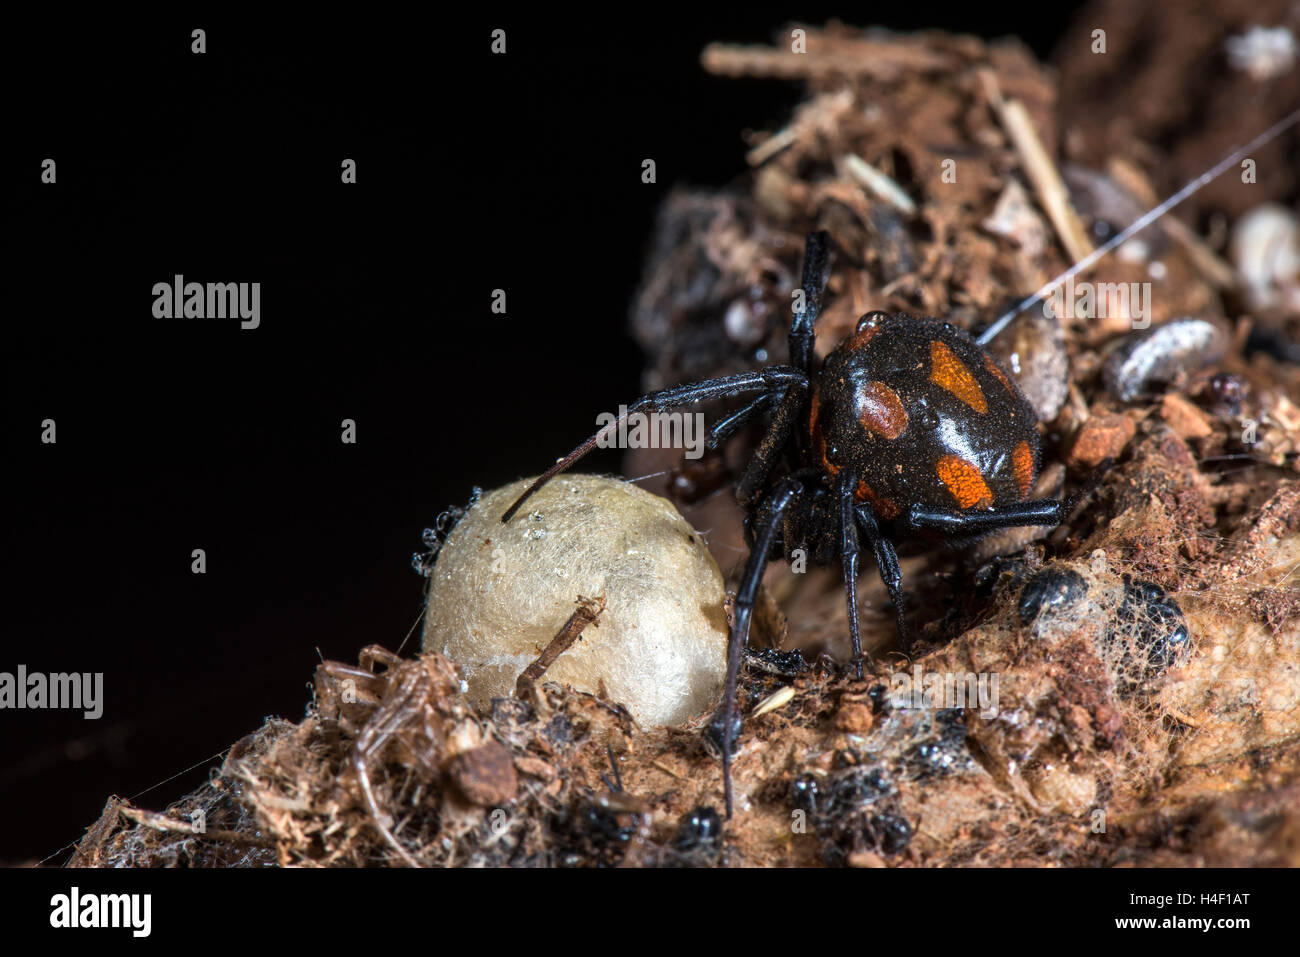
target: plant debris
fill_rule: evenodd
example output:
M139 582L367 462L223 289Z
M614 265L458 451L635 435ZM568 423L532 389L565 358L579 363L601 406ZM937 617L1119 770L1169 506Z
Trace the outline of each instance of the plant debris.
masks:
M721 821L721 771L698 734L708 713L679 728L640 728L619 702L547 681L477 707L464 692L456 663L433 652L407 659L370 647L357 664L323 662L303 720L272 720L235 747L207 784L158 814L112 798L77 849L72 866L930 866L983 865L1300 866L1300 367L1286 357L1300 323L1281 296L1272 315L1239 316L1225 228L1202 234L1194 225L1244 214L1239 196L1225 185L1198 198L1195 220L1151 226L1106 261L1105 281L1151 283L1146 317L1129 310L1100 319L1019 320L998 346L1042 417L1053 491L1110 462L1068 524L963 556L946 553L905 559L909 609L926 624L906 657L897 651L885 590L868 574L860 584L863 642L874 662L861 679L847 667L847 627L838 570L769 569L739 697L748 719L734 758L737 816ZM631 322L649 357L648 389L781 360L803 234L828 229L835 259L817 344L823 355L872 308L938 316L973 331L1070 264L1070 258L1274 120L1264 103L1239 117L1230 89L1200 98L1189 84L1245 25L1236 14L1160 46L1135 95L1079 96L1115 80L1154 13L1106 1L1112 54L1090 58L1084 39L1067 46L1061 81L1016 41L809 27L806 51L714 45L703 52L704 68L721 75L780 77L804 83L810 96L781 130L748 133L749 175L727 191L676 191L664 206ZM743 446L646 485L677 496L687 521L702 529L724 572L744 557L739 511L724 488ZM1251 204L1295 201L1294 151L1285 172L1261 173ZM671 450L631 453L629 475L679 467ZM1220 333L1212 352L1185 344L1173 319ZM1243 69L1230 85L1298 82L1271 60L1266 80Z

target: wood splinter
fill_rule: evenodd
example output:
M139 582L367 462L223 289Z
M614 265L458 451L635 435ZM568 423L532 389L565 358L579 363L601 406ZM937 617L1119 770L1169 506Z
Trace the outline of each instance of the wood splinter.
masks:
M577 602L578 607L548 644L536 661L521 673L516 683L515 694L517 698L527 699L538 681L545 672L581 635L588 626L598 627L597 620L606 608L606 600L603 596L593 600L579 596Z

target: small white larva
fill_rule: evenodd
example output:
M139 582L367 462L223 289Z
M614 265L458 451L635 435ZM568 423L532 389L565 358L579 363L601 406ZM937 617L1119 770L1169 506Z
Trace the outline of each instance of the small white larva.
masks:
M1255 207L1240 217L1233 226L1229 248L1232 261L1237 268L1248 304L1253 309L1262 311L1283 308L1300 308L1300 214L1278 204L1266 203Z
M727 632L722 575L702 539L668 501L618 479L574 474L556 478L541 490L506 524L500 516L532 481L526 479L483 495L462 517L441 547L431 575L423 638L423 649L445 655L463 668L471 698L480 703L513 694L519 675L533 662L574 612L580 598L606 601L603 613L547 670L542 681L557 681L623 703L642 726L679 724L708 710L718 700L724 679Z

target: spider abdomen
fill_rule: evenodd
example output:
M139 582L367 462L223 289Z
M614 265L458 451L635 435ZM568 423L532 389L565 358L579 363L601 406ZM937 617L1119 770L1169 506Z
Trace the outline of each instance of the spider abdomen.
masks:
M859 477L858 499L871 502L882 521L893 521L914 505L944 509L978 510L1027 500L1039 469L1040 446L1032 408L1006 372L964 331L938 320L872 313L860 322L856 334L845 339L827 358L814 385L809 424L815 458L832 481L847 467Z

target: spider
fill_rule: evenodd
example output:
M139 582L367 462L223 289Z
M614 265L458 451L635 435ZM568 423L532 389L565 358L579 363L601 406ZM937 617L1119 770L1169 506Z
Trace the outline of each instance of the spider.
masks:
M767 427L734 491L745 514L745 537L750 550L738 587L728 642L726 682L722 702L705 731L721 752L727 818L734 811L730 764L742 724L736 701L738 677L759 584L768 562L802 548L811 562L842 567L854 664L863 675L856 588L862 543L870 548L895 610L901 642L908 644L896 539L961 547L998 528L1060 525L1094 483L1067 500L1029 498L1040 468L1040 444L1033 409L1010 377L984 347L1012 320L1263 145L1300 121L1298 109L1156 205L985 329L978 339L944 321L901 314L867 313L818 368L814 352L815 328L829 272L829 241L825 231L808 235L801 281L801 307L795 309L788 338L789 363L651 392L627 406L623 413L541 475L501 517L506 523L539 487L586 455L633 413L662 411L708 400L747 395L751 400L713 425L706 443L713 449L750 422L766 417Z
M745 514L745 538L750 551L736 595L729 637L725 693L708 730L722 754L727 815L732 815L731 760L742 723L736 704L738 676L759 585L767 563L802 548L810 562L842 567L854 663L861 677L863 658L858 620L856 585L863 542L871 550L897 615L900 638L908 642L901 574L894 542L904 536L961 546L997 528L1060 524L1072 503L1029 499L1040 465L1039 438L1032 408L1002 366L966 333L948 323L898 314L868 313L818 368L814 351L815 327L829 271L829 240L824 231L807 238L802 278L803 308L795 310L789 337L789 363L648 393L627 406L625 414L669 409L712 399L749 395L752 400L711 427L707 444L714 449L746 424L767 416L767 427L734 491ZM616 419L543 474L502 516L507 522L534 491L584 456L619 425Z

